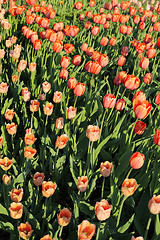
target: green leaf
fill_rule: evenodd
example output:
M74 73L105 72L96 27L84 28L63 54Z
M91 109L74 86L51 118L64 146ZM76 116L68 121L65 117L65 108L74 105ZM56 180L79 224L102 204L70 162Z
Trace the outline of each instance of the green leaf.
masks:
M131 218L127 221L127 223L122 226L118 229L118 232L123 233L129 228L132 223L134 219L135 214L133 214Z
M14 226L9 222L5 222L7 223L0 221L0 229L2 229L8 232L12 232L14 230Z
M0 214L7 215L8 217L8 212L6 208L1 205L3 204L0 204Z
M88 203L84 201L80 201L79 204L80 211L89 216L92 218L93 217L95 213L94 208L94 206L92 206Z
M112 134L111 134L105 138L99 145L95 150L94 153L95 154L94 158L95 160L103 147L109 140L111 138Z
M75 163L74 165L74 160L72 156L70 154L70 170L73 178L76 185L77 187L78 181L78 168L77 170Z
M159 214L156 214L155 228L155 232L157 236L158 235L160 234L160 227Z
M1 111L2 116L10 106L12 104L13 100L13 98L11 98L8 102L8 98L7 98Z

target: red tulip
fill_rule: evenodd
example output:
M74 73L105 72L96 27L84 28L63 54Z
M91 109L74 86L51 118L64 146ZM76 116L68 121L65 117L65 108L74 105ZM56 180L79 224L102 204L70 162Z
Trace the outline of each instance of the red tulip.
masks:
M143 122L139 120L140 121L137 121L135 126L134 129L134 133L138 135L142 135L144 132L146 128L146 124Z
M96 75L100 73L101 69L101 67L97 61L95 62L93 62L91 66L90 71L91 73Z
M142 167L144 163L145 159L145 157L142 153L138 152L136 152L133 154L132 155L129 161L130 166L134 169L138 169Z
M78 96L82 96L84 94L85 90L85 84L83 83L79 83L81 82L77 83L74 89L73 90L75 95Z
M157 128L153 139L154 143L158 145L159 147L160 145L160 129Z
M139 78L133 75L127 75L125 79L124 80L124 86L128 89L134 90L138 88L139 87L141 82Z
M143 57L140 62L139 65L142 69L144 69L148 68L149 64L149 59L145 57Z
M116 103L116 99L114 95L112 94L109 94L105 95L105 96L103 100L103 106L106 108L113 108L114 107Z
M133 111L134 109L135 114L138 119L143 119L147 117L150 112L152 107L150 103L146 100L142 102L138 101L134 102Z
M76 66L79 66L81 63L81 56L79 55L75 55L72 60L72 64Z

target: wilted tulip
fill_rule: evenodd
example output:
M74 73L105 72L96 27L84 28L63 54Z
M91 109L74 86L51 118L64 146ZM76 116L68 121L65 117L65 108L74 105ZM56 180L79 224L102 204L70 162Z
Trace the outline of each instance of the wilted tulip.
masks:
M104 199L103 198L100 202L96 202L95 209L95 213L97 217L98 220L100 221L104 221L109 218L112 210L112 205L109 205L108 201Z
M42 184L42 192L43 196L47 198L53 195L57 187L57 185L51 181L46 182L45 180Z
M72 215L72 213L68 210L70 209L65 208L61 210L59 214L57 214L57 219L60 226L67 226L70 222Z

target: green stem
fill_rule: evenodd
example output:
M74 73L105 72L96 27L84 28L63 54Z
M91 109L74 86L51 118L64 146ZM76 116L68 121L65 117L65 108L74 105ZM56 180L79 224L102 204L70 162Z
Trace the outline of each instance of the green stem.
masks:
M125 199L126 201L127 196L124 196L121 203L119 212L116 226L117 228L119 225L120 219L123 206Z
M63 226L61 226L59 234L59 239L61 239L62 232L63 230Z
M152 113L151 118L153 116L157 108L157 105Z
M31 121L31 128L32 130L34 116L34 112L32 112Z
M116 100L118 98L119 90L120 92L121 85L119 85L118 90L116 96Z
M130 173L132 172L133 168L131 168L126 177L126 179L129 178Z
M146 240L147 239L148 231L149 230L152 218L153 215L151 214L148 221L145 233L144 238L144 240Z
M57 182L58 173L56 167L57 157L58 159L59 148L57 148L57 150L54 162L54 171L56 180Z
M92 152L93 146L93 141L91 142L90 153L90 164L92 169L93 165L93 155L92 157L93 153L92 155L93 150Z
M125 93L126 89L127 88L125 88L122 94L121 99L122 99Z
M103 199L104 191L105 181L105 177L103 177L102 187L101 198L102 199Z
M76 107L76 103L77 103L78 96L76 96L74 104L74 109Z
M46 134L46 128L48 120L48 115L46 115L46 119L45 124L44 134Z
M133 131L137 121L139 120L137 119L136 119L135 123L134 123L130 134L129 141L129 145L130 145L133 133Z
M100 133L98 141L99 144L101 136L104 120L107 112L107 108L106 108L104 113L103 116L101 123Z
M45 199L44 212L43 219L45 219L46 219L47 215L47 206L48 198ZM45 220L43 220L42 227L42 232L44 229Z
M54 60L56 55L56 51L53 56L52 64L52 68L51 69L54 67L55 69L55 64Z
M101 222L99 222L98 225L96 237L96 240L99 240L99 236L100 230Z

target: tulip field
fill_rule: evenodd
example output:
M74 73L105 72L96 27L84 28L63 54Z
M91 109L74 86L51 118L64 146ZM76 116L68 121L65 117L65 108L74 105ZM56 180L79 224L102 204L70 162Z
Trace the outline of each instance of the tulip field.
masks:
M0 0L0 154L0 240L18 240L22 239L41 240L160 240L160 83L160 3L153 0L131 0L127 1L115 0L83 0L79 1L67 0Z

